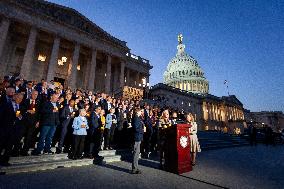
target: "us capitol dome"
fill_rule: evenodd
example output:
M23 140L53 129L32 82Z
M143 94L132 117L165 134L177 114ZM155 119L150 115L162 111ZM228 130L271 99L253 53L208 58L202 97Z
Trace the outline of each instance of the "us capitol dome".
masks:
M185 46L182 42L183 38L181 34L179 36L178 34L178 39L177 54L172 59L169 63L165 72L164 73L164 84L186 91L194 93L203 94L207 94L209 91L209 84L204 75L204 73L200 66L198 64L196 60L185 52Z

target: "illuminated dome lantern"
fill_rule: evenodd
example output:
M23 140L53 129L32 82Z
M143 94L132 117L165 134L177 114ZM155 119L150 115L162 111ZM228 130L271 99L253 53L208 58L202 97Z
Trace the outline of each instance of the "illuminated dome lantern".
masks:
M178 41L177 52L176 56L172 58L167 67L167 69L164 73L164 84L186 91L194 93L198 93L202 94L210 92L209 91L209 84L205 77L204 78L204 73L198 64L196 60L185 52L185 45L181 43L183 38L181 34L179 35L178 36Z

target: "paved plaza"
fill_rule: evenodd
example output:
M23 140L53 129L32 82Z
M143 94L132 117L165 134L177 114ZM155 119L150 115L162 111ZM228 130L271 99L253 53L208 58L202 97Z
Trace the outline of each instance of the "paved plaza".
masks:
M178 175L165 172L158 169L158 162L153 160L141 160L143 175L133 175L129 174L129 169L132 165L128 162L120 162L109 164L102 166L95 165L73 168L66 168L46 171L27 173L23 173L11 175L0 175L0 189L7 189L18 188L25 189L32 188L36 189L51 188L63 188L72 189L78 188L82 189L87 188L127 188L131 189L138 188L145 189L149 188L153 189L180 188L178 189L187 188L253 188L284 188L283 172L284 166L284 146L271 146L259 145L255 147L248 146L207 151L202 152L198 158L198 163L195 167L193 172L187 173L182 175Z

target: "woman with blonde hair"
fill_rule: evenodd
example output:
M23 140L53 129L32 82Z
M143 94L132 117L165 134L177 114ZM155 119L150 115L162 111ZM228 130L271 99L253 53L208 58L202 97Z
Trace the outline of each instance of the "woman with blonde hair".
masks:
M191 149L191 160L193 167L196 163L196 153L201 151L197 135L197 124L194 119L194 117L191 113L187 113L189 114L186 114L186 122L192 126L189 129L190 137Z
M169 111L168 109L167 109L163 111L160 119L159 120L159 135L158 135L160 155L160 168L163 169L164 169L165 162L165 158L166 144L165 145L166 137L166 129L170 127L171 127L171 123Z

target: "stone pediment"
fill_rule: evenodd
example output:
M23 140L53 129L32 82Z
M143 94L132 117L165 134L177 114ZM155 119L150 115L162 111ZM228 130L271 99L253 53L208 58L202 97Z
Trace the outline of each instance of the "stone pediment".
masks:
M71 8L52 3L42 0L10 0L10 1L18 4L30 9L35 13L46 16L51 17L56 20L77 28L78 29L88 33L93 36L102 39L109 41L123 47L128 49L128 48L125 41L122 41L112 36L94 23L87 18L76 10Z

